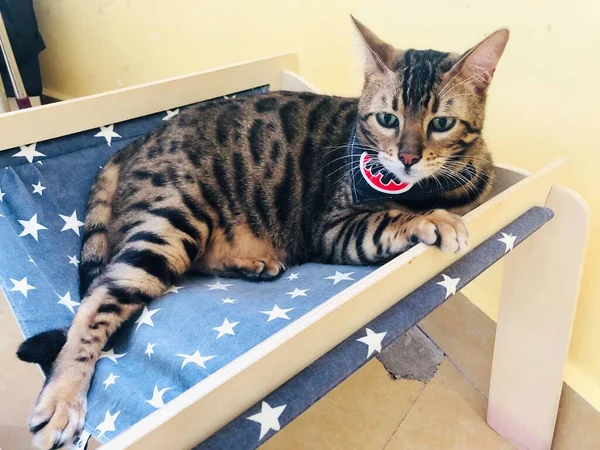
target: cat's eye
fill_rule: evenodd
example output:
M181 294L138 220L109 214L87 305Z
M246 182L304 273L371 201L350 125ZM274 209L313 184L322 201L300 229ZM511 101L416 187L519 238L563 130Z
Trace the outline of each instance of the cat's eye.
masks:
M433 131L440 132L444 132L449 130L453 128L456 122L456 118L452 117L435 117L430 121L430 126Z
M394 128L399 125L398 124L398 120L397 116L394 115L389 113L381 112L376 114L376 119L379 124L383 127L388 128Z

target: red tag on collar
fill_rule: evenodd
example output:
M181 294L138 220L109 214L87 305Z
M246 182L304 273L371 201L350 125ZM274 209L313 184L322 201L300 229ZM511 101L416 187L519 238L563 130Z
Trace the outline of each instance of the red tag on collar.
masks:
M414 184L400 181L400 183L393 178L390 178L388 182L383 182L384 175L384 171L380 170L374 172L373 169L374 165L369 163L373 157L366 152L363 152L360 157L360 172L365 181L374 189L380 192L394 195L403 193L411 189Z

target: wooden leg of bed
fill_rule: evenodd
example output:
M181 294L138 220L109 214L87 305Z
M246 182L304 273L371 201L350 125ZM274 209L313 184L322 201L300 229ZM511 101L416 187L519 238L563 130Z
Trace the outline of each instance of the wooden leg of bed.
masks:
M546 205L554 211L556 217L508 254L505 261L491 378L487 419L490 426L519 449L537 450L550 449L552 441L563 380L562 375L568 352L573 321L578 295L588 231L588 209L584 201L575 192L554 185L549 194Z

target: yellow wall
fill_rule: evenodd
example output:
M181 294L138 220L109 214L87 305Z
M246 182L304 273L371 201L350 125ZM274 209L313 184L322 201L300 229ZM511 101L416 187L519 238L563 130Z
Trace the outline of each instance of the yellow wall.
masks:
M585 273L566 376L569 383L600 410L600 214L600 127L597 111L600 100L600 59L596 51L600 38L600 2L593 0L522 1L512 0L457 0L450 2L431 0L343 0L238 0L220 1L182 0L36 0L36 9L42 32L48 47L42 58L44 82L48 92L61 96L80 96L288 51L296 52L300 58L302 75L326 92L351 95L358 93L361 82L351 41L350 12L398 47L429 47L445 50L465 50L497 27L510 26L512 36L491 88L486 129L486 137L498 161L536 170L558 155L568 155L573 161L569 185L584 195L592 209L592 228ZM500 267L496 267L470 288L468 295L493 318L496 314Z

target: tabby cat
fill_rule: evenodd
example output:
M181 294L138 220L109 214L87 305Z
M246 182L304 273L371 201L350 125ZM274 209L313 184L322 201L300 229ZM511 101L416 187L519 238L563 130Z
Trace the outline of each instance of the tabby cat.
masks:
M303 93L283 92L207 102L190 107L163 126L116 153L101 171L89 197L80 268L82 303L68 332L56 330L32 337L19 348L19 358L41 364L49 375L29 421L35 445L46 450L67 444L81 431L86 411L86 394L101 350L120 325L156 297L162 295L175 278L191 271L267 281L279 277L287 267L305 262L378 264L397 256L418 242L438 246L445 252L459 252L467 248L468 229L458 215L485 201L493 178L492 160L481 135L487 89L508 39L508 30L499 30L462 55L428 50L396 50L355 20L365 51L365 82L359 99ZM367 193L355 181L364 174L372 190ZM354 151L361 157L355 166Z

